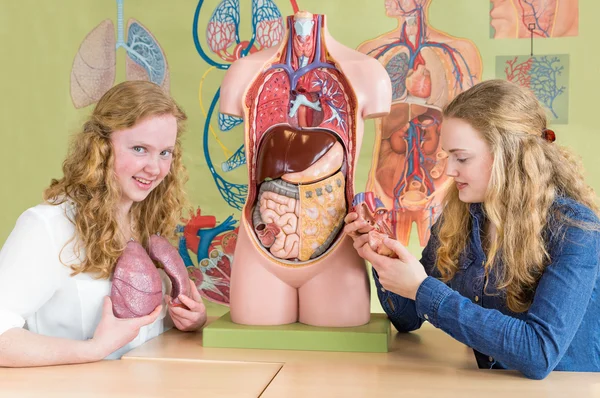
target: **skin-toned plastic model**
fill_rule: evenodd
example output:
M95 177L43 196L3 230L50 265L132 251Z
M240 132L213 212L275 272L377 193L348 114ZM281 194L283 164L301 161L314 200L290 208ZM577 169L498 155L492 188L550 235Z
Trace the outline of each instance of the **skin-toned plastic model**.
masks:
M249 178L249 192L242 214L237 245L232 267L230 304L232 320L237 323L255 325L276 325L297 322L318 326L348 327L368 323L370 318L370 298L368 278L365 265L352 246L352 240L342 231L343 221L354 198L354 174L364 132L364 119L388 115L391 104L391 82L383 66L377 60L336 42L328 32L325 16L301 11L287 18L287 32L281 46L263 50L234 62L225 77L221 87L220 109L222 113L245 118L245 144Z

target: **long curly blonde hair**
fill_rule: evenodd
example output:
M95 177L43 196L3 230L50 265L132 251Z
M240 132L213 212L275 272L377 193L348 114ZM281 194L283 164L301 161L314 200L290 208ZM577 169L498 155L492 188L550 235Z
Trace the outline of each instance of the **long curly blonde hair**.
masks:
M168 238L174 238L176 225L179 221L183 207L187 204L184 190L187 174L182 159L180 138L187 116L174 100L156 84L145 81L126 81L115 86L104 94L85 123L82 130L74 135L66 158L63 163L63 178L52 180L50 185L44 192L44 200L53 205L71 201L75 209L72 221L75 226L76 253L83 249L86 257L81 263L72 265L73 275L83 272L92 273L98 278L107 278L112 274L115 264L125 247L126 239L119 227L117 219L117 210L122 195L114 171L114 153L110 138L114 131L131 128L143 119L154 116L173 115L177 121L177 136L169 172L161 183L141 202L134 203L131 208L131 224L142 244L147 247L150 234L158 233Z
M542 138L543 131L547 128L547 119L544 110L532 92L513 83L502 80L487 80L460 94L444 108L444 118L456 118L466 122L479 132L491 151L494 160L483 207L487 220L496 229L496 235L489 242L485 271L487 277L493 269L497 280L497 289L505 294L508 307L512 312L524 312L530 307L538 281L550 259L544 240L545 230L549 219L562 217L562 222L573 223L586 228L598 228L592 224L578 223L552 211L551 206L558 195L572 198L590 208L598 215L599 211L594 192L584 181L582 164L569 150ZM437 266L445 282L452 279L457 271L459 255L463 252L472 229L469 204L460 201L457 188L453 184L446 194L438 234ZM502 259L503 267L494 266Z

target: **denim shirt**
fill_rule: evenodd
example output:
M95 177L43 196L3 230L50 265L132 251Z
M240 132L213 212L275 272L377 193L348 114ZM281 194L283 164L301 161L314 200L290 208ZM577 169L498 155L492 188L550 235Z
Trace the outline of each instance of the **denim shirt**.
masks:
M492 275L484 292L484 264L486 260L480 237L485 218L481 204L470 204L472 230L465 250L460 257L458 273L447 284L440 281L440 274L435 265L438 240L433 227L431 237L423 252L421 261L428 275L419 288L414 301L384 290L374 269L373 273L380 303L397 331L407 332L418 329L425 320L473 349L479 368L515 369L532 379L543 379L553 370L576 371L600 371L600 233L563 224L563 234L553 233L559 227L549 222L546 245L551 261L542 274L530 307L525 313L514 313L508 307L504 298L495 288ZM573 220L598 223L596 216L589 208L569 198L559 197L552 206Z

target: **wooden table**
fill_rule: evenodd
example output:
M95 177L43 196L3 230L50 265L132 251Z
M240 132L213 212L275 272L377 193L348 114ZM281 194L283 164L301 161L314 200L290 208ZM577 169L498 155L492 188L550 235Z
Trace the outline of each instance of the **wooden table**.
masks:
M323 364L335 366L346 365L385 365L436 366L457 369L477 369L473 351L426 322L418 332L404 334L393 333L390 353L358 353L311 351L235 349L202 347L202 333L182 333L176 330L171 330L122 356L124 360L166 359L170 360L256 362L285 363L286 365L294 363Z
M128 361L116 360L98 362L89 364L17 369L0 368L0 397L16 398L155 398L171 397L176 398L237 397L258 397L281 368L282 364L243 362L177 361L165 360Z
M0 397L20 398L27 397L41 398L132 397L269 397L385 397L394 396L417 397L503 397L578 397L600 397L600 373L554 372L543 381L528 380L515 371L477 370L473 351L426 322L419 331L407 334L394 334L390 352L381 354L359 353L203 348L201 333L184 333L172 330L148 342L127 354L121 361L106 361L90 364L27 369L0 369Z
M543 381L529 380L516 371L478 370L472 350L426 322L419 331L407 334L394 334L390 352L385 354L236 349L203 348L201 334L186 334L175 331L170 331L132 351L124 357L124 361L181 360L196 362L215 361L245 361L283 364L282 368L260 397L387 397L393 395L411 397L533 397L600 397L600 373L554 372Z

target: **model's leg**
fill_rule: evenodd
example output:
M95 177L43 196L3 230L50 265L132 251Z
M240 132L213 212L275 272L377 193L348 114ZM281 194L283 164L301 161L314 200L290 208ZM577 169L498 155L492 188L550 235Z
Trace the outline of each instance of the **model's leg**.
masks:
M255 325L278 325L296 322L298 318L298 302L297 291L279 279L265 268L263 264L269 260L259 253L248 237L246 227L242 224L238 235L231 275L230 311L233 322L242 324Z
M299 290L299 321L306 324L318 326L343 327L358 326L368 323L370 318L370 287L365 264L352 246L352 241L347 235L341 245L326 259L328 263L322 271L302 286Z

